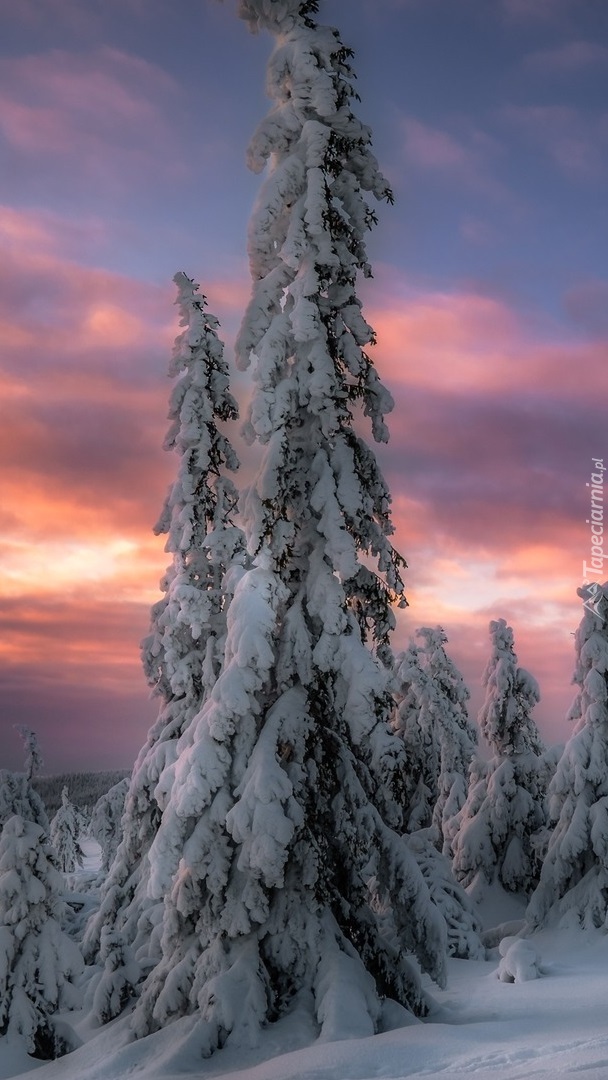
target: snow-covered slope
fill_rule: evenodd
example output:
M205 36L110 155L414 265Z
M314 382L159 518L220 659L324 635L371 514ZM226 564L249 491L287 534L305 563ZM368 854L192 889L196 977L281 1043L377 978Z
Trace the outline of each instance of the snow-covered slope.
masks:
M427 1080L469 1077L520 1080L566 1076L597 1080L608 1079L608 1029L606 1018L608 999L608 939L600 934L549 930L533 937L543 974L539 980L507 984L496 977L500 958L496 949L488 961L449 961L449 984L445 992L430 988L436 1004L431 1021L409 1021L408 1025L370 1038L332 1043L316 1043L304 1013L290 1017L264 1032L258 1049L249 1051L224 1049L202 1062L197 1054L195 1022L188 1017L137 1043L129 1043L124 1018L96 1032L80 1030L86 1045L65 1058L28 1071L29 1061L0 1039L0 1077L36 1075L36 1080L114 1080L140 1076L148 1080L204 1080L216 1076L228 1080L395 1080L419 1076Z

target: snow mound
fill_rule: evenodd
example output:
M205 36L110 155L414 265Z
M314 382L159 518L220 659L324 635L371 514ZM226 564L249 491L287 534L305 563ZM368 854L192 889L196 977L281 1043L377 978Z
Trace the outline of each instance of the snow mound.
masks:
M501 982L524 982L539 978L541 973L539 965L540 959L537 950L528 940L511 937L506 937L499 943L499 951L501 960L496 973Z

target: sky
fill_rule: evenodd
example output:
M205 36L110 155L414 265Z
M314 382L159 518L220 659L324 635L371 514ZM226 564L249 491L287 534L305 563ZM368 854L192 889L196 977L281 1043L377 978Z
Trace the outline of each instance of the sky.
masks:
M47 772L130 767L159 708L144 681L138 650L168 557L153 529L178 463L162 448L171 383L165 372L177 326L173 273L183 270L198 281L222 327L228 357L248 295L247 221L261 181L245 168L246 143L269 107L263 85L271 38L251 35L231 0L0 0L0 507L0 767L21 768L22 753L15 723L37 730ZM394 645L403 649L418 626L441 624L471 691L473 716L482 702L481 677L489 652L488 622L502 616L513 626L519 662L538 678L542 699L535 716L547 742L565 741L571 729L565 717L573 695L574 634L583 610L577 591L591 555L589 483L596 458L608 462L606 403L608 388L608 97L608 6L593 0L321 0L320 21L336 25L355 53L360 117L372 127L375 153L395 191L395 207L379 206L379 224L368 242L375 277L360 289L365 314L378 334L373 360L395 399L389 445L376 450L393 496L395 544L407 560L408 611L399 614ZM250 377L234 373L235 392L246 403ZM255 468L251 451L243 449L243 477Z

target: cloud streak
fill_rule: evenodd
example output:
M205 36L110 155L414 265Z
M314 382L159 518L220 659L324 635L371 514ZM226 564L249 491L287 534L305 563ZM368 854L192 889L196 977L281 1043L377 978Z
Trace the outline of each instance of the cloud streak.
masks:
M12 151L15 161L28 169L33 158L65 176L69 168L72 186L76 176L98 188L110 186L117 191L125 190L152 169L171 177L183 176L186 168L180 145L170 120L170 110L179 99L180 89L165 71L141 58L106 45L86 53L75 53L56 49L45 53L0 60L0 133Z
M593 116L585 116L576 108L564 105L508 105L502 111L503 119L531 145L539 148L550 158L563 174L572 180L585 183L599 181L605 179L608 169L606 153L608 146L608 112Z
M544 75L552 74L564 75L595 68L608 67L608 47L595 42L578 40L567 42L557 47L538 50L527 54L524 58L523 65L526 69Z
M378 334L377 362L397 401L390 422L391 442L379 455L393 495L396 542L410 563L409 610L400 617L398 637L403 644L417 625L440 622L456 640L466 674L478 685L487 649L484 630L490 618L508 617L523 640L534 671L543 675L543 699L538 716L547 738L566 739L564 699L568 699L573 658L571 633L580 619L580 602L576 595L588 546L584 522L587 511L586 479L591 455L601 454L604 435L603 401L608 390L608 339L573 336L564 343L562 327L549 328L521 315L502 300L468 291L451 293L394 286L390 290L380 283L381 302L367 312Z
M405 142L404 155L408 166L471 189L499 202L512 201L512 197L507 188L494 175L493 166L497 158L501 157L504 149L497 140L478 128L467 123L458 137L447 130L431 126L412 116L403 116L401 122Z

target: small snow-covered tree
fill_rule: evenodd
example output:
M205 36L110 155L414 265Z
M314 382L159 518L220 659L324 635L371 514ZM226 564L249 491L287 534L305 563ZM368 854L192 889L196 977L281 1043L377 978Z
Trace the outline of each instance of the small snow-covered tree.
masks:
M540 696L537 682L526 670L518 667L513 645L513 632L503 618L490 623L492 653L483 676L486 696L479 714L480 727L493 755L488 763L472 771L466 802L455 820L455 834L452 841L456 877L477 897L482 897L485 885L497 882L506 890L528 895L537 883L539 870L534 839L545 823L544 795L545 764L542 759L543 745L531 713Z
M407 767L406 774L407 783L406 796L407 815L405 821L406 828L410 832L430 826L437 794L437 780L439 773L439 748L432 719L432 704L436 696L432 682L423 668L419 647L412 641L407 650L396 657L395 674L395 690L398 706L394 719L394 729L403 741L405 750Z
M80 829L77 809L70 800L67 786L63 787L62 794L62 803L50 824L50 839L56 853L59 867L64 873L70 874L83 865L83 853L79 843Z
M421 829L411 834L407 840L408 846L415 858L429 891L431 900L441 913L447 925L447 943L449 955L461 959L485 959L485 950L481 938L482 926L477 912L473 903L461 885L455 879L449 858L437 851L435 844L435 829Z
M513 632L504 619L490 622L490 633L493 649L482 678L482 684L486 690L486 696L478 717L480 729L492 752L497 756L511 756L531 751L537 755L544 753L544 747L535 722L532 717L532 710L541 698L536 680L524 669L518 667L513 645Z
M63 905L60 897L63 881L55 863L55 854L43 829L35 823L14 815L5 822L0 838L0 1034L18 1034L24 1037L28 1053L41 1058L57 1057L68 1048L65 1039L55 1031L52 1018L57 1011L75 1009L81 1004L74 982L84 967L77 945L62 931L61 922Z
M416 631L417 643L412 643L406 652L398 658L395 681L399 705L395 721L395 729L403 739L408 763L407 774L410 788L408 829L413 829L433 825L438 832L443 853L451 856L452 821L466 799L469 766L476 750L477 733L468 716L467 703L470 696L462 676L446 653L447 636L441 627L424 627Z
M431 706L439 749L439 774L437 780L437 796L434 802L432 824L441 832L443 853L451 857L452 820L464 803L467 792L469 769L477 748L477 730L469 718L467 705L470 695L461 674L445 650L447 636L441 626L433 628L424 627L417 631L418 638L423 642L422 659L425 671L434 689L434 695Z
M552 828L538 886L530 901L527 917L531 927L538 927L554 917L588 927L608 927L608 625L604 614L608 611L608 581L601 587L602 597L584 587L577 592L584 601L595 599L595 607L586 606L576 637L576 663L574 679L579 688L568 717L575 722L574 732L566 744L549 788L549 823Z
M33 786L31 780L41 763L37 739L34 732L22 725L14 725L23 741L26 752L25 773L17 773L6 770L0 770L0 831L7 820L14 815L18 815L41 826L48 833L49 824L46 808L39 794Z
M41 753L36 733L24 725L15 725L15 728L19 734L23 742L26 753L25 764L25 772L27 781L31 782L33 778L40 770L44 764Z
M237 585L229 611L224 667L169 772L168 799L151 853L150 892L165 897L161 958L144 985L133 1015L134 1031L141 1036L188 1012L199 1012L201 1050L257 1039L258 1029L299 1002L310 1010L325 1038L373 1032L379 1023L382 997L388 994L416 1012L425 1012L425 998L406 954L411 951L434 978L443 980L447 930L403 836L403 747L390 729L389 634L393 621L391 601L402 596L401 560L390 544L390 497L372 452L354 429L352 416L360 403L378 440L388 437L382 415L392 405L364 348L374 340L355 290L358 273L369 274L364 234L375 218L366 196L391 197L370 150L370 132L354 117L351 57L335 30L316 25L312 0L251 0L240 5L243 16L277 36L267 81L275 106L254 137L249 160L256 170L270 165L252 220L249 245L254 290L236 346L241 366L254 362L255 387L245 431L265 446L264 460L244 503L244 517L255 562ZM391 909L398 945L387 940L371 903L370 880Z
M101 871L107 874L112 864L122 837L122 831L121 822L130 785L130 779L125 777L100 797L93 809L88 827L90 835L96 840L101 849Z
M199 286L182 272L175 276L182 331L176 339L168 375L179 377L171 396L169 429L164 446L179 455L178 476L170 487L156 532L168 534L166 547L173 559L161 584L166 595L152 608L151 632L142 644L143 664L149 682L160 701L159 716L137 758L129 784L122 821L123 836L102 892L99 911L88 922L83 945L87 961L103 961L109 979L122 988L116 993L113 986L100 987L97 1000L112 1004L123 999L123 974L118 972L115 947L111 949L112 963L108 965L101 944L101 930L122 935L129 980L136 969L128 949L154 956L156 945L154 927L159 905L149 897L150 852L167 798L172 766L178 755L178 746L189 738L188 727L214 683L222 663L226 629L226 613L234 587L247 563L244 535L233 519L239 496L228 474L238 467L236 455L220 424L238 418L237 404L229 390L228 371L215 317L206 311L206 298L198 292Z
M87 998L94 1018L100 1023L106 1023L117 1016L133 996L135 986L141 974L140 967L133 955L133 951L127 943L123 934L110 927L102 927L100 934L100 944L98 958L102 970L94 974L87 988Z
M416 634L421 646L412 642L407 650L397 658L394 683L399 704L394 723L395 729L403 740L407 766L409 846L428 886L432 902L439 908L448 925L448 952L453 956L475 958L484 953L479 934L480 926L472 904L461 885L456 882L447 855L451 854L449 826L465 799L468 772L476 743L476 732L469 720L466 705L469 696L461 676L445 652L446 635L441 628L421 628Z
M0 770L0 832L6 820L15 815L20 816L39 825L48 834L49 822L44 803L25 775L5 770Z

